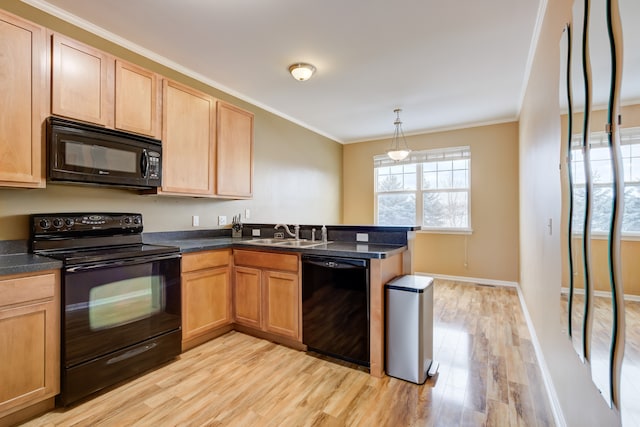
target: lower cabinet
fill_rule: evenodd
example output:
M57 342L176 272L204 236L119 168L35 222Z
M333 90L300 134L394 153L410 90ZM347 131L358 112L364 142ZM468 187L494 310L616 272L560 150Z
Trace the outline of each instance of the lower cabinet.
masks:
M58 269L43 272L5 276L0 277L0 425L17 423L21 421L20 413L26 414L22 418L36 415L29 412L30 408L40 408L43 412L47 406L42 407L42 403L49 399L53 408L53 397L59 393L60 347L60 276Z
M299 264L300 260L298 255L268 252L241 250L234 250L234 319L237 324L301 342L301 317Z
M182 351L189 349L231 329L232 318L231 313L230 264L231 251L226 249L183 254L182 263Z

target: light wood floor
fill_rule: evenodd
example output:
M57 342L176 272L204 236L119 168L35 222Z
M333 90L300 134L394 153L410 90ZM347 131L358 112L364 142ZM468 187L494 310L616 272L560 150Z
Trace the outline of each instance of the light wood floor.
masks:
M440 281L436 283L434 297L434 357L440 364L439 373L422 386L389 377L375 379L365 372L236 332L231 332L185 353L174 362L66 410L56 410L24 424L28 426L350 426L552 426L553 420L532 345L515 289L464 284Z

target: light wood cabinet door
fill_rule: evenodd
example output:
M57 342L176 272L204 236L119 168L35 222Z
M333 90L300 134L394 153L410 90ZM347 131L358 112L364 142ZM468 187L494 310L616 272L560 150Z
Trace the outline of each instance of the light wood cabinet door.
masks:
M253 152L254 114L227 103L218 101L217 110L217 195L236 198L252 198L253 158Z
M215 176L214 164L215 160L215 99L208 95L188 87L169 80L163 80L163 117L162 121L163 159L163 173L162 192L195 196L212 196L214 192Z
M300 339L300 291L299 275L295 274L282 272L268 271L263 271L263 278L264 300L264 329L269 332L284 336L298 340Z
M33 275L0 276L0 361L0 418L56 395L59 391L60 335L59 304L59 271L50 271Z
M44 187L43 152L42 123L46 115L48 100L46 78L46 34L45 29L14 16L0 11L0 96L2 100L0 104L0 185L16 187Z
M236 323L251 327L257 329L261 329L262 323L262 299L261 270L254 268L236 266L234 270L234 318Z
M51 109L53 114L113 128L113 79L114 58L99 50L60 35L55 33L52 37L52 102Z
M221 267L213 269L209 269L186 273L182 274L182 340L186 341L193 338L211 331L217 328L231 323L231 301L229 267Z
M115 60L115 128L122 130L145 135L161 139L160 114L160 86L158 82L158 76L153 72L121 60Z

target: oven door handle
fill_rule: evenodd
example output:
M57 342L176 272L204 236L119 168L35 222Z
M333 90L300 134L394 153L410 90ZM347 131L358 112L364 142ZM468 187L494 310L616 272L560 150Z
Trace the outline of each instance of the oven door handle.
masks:
M94 270L104 268L117 267L122 266L135 265L158 261L180 258L180 254L173 253L173 254L149 256L123 259L98 263L74 266L65 268L65 271L69 273Z

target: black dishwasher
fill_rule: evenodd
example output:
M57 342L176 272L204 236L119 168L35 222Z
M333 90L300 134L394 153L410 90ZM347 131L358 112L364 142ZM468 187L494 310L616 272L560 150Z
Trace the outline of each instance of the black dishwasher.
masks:
M310 350L368 367L370 363L369 328L369 266L367 260L361 259L302 255L302 300L303 322L303 342Z

